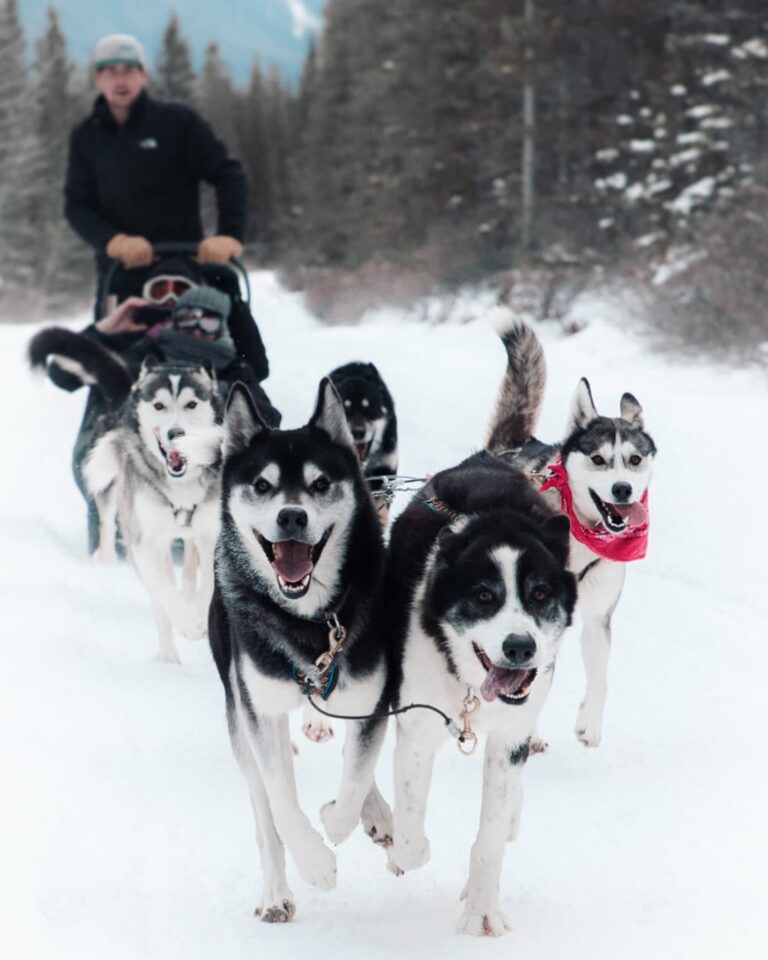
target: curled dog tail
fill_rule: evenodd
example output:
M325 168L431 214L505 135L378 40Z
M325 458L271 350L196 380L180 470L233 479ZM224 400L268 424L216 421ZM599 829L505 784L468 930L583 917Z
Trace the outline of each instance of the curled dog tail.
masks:
M101 389L108 404L113 405L122 402L131 390L132 382L128 369L118 357L102 345L82 334L59 327L51 327L38 332L29 343L28 356L32 368L44 370L55 384L69 390L83 383ZM73 387L66 384L74 381Z
M533 435L541 405L546 381L546 366L542 346L532 329L505 307L495 307L488 316L499 334L507 352L507 366L489 428L485 448L493 453L518 448Z

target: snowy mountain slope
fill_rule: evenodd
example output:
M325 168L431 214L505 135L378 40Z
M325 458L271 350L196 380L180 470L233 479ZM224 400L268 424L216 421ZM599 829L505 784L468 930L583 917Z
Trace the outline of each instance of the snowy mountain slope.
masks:
M756 374L661 362L584 303L594 323L573 338L542 328L551 373L539 435L558 437L576 379L588 375L600 410L613 413L625 388L639 396L660 451L651 495L652 539L649 559L633 566L617 615L604 745L586 752L571 733L583 684L576 631L567 637L542 727L551 751L528 764L522 836L507 849L501 897L515 930L505 939L480 944L453 934L477 816L481 759L463 759L451 744L438 756L428 822L434 861L418 872L397 880L384 870L384 856L359 832L338 850L339 886L331 895L308 889L289 866L299 914L289 927L273 928L252 919L260 878L246 789L228 748L221 691L205 645L182 644L182 668L154 663L155 638L147 601L130 568L96 568L84 557L83 510L67 464L82 401L30 376L20 359L31 328L0 326L0 360L5 458L0 505L0 590L4 620L0 685L1 833L0 936L4 955L15 958L247 958L276 955L296 960L319 948L337 960L420 951L426 956L585 959L763 957L768 928L763 899L768 877L765 677L768 673L762 481L768 467L763 435L768 412L766 385ZM503 349L483 323L426 327L386 314L359 328L321 328L266 273L254 276L256 308L273 365L269 391L290 427L307 419L319 376L346 359L371 359L380 367L396 399L402 435L401 471L418 475L449 465L479 445L504 365ZM317 825L320 804L333 796L340 769L339 743L315 747L298 735L297 769L303 807ZM391 734L378 773L383 792L391 797Z

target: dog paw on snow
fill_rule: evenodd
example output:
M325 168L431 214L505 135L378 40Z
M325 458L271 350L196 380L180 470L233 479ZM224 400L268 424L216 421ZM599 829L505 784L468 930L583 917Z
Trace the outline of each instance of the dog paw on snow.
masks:
M492 937L498 937L504 935L512 929L511 925L502 911L498 908L483 910L479 910L467 907L464 911L457 926L457 933L475 936Z

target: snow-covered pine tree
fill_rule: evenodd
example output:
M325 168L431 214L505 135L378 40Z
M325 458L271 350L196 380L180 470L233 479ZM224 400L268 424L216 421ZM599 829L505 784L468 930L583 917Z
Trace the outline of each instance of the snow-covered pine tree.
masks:
M152 78L152 91L158 96L165 99L178 100L190 104L194 103L196 84L189 45L182 33L177 15L173 13L163 34L162 45L155 74Z
M196 90L196 105L219 139L223 141L231 153L237 156L236 103L237 99L229 69L220 57L218 44L212 43L206 47L204 64L198 79ZM217 224L215 196L212 188L203 184L201 207L205 232L210 235L216 232Z
M271 234L273 215L272 177L269 138L266 120L265 100L266 96L264 79L258 62L254 62L247 91L241 101L238 113L238 136L239 148L249 185L249 237L254 239L261 245L268 241Z
M16 135L19 117L25 108L25 97L27 80L24 59L24 39L18 16L18 8L16 0L4 0L0 9L0 205L10 184L10 173L17 150Z
M32 264L39 231L39 218L35 209L40 177L39 148L34 136L34 117L29 97L29 83L24 57L24 39L19 20L16 0L6 0L0 15L0 162L0 290L5 304L19 305L30 285Z
M39 211L41 240L40 246L45 255L39 258L38 275L50 309L57 309L67 306L87 289L92 268L90 250L67 225L62 214L62 195L70 131L77 116L77 99L72 91L72 67L68 59L66 40L61 30L57 12L51 8L48 12L48 27L37 43L33 74L32 100L35 112L35 127L33 134L37 143L39 183L36 205Z

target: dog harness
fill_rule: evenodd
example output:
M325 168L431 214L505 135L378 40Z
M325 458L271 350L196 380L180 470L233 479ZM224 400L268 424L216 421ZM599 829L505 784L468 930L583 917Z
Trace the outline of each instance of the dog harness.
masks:
M587 547L601 558L618 562L628 562L646 557L650 521L634 526L628 526L626 530L618 534L613 534L604 529L585 526L576 515L567 472L560 456L554 463L548 466L549 475L540 486L540 493L554 488L559 491L561 500L561 512L567 515L571 524L571 532L575 539ZM647 489L641 499L642 505L647 508L648 500Z
M327 700L337 685L340 670L334 661L341 652L348 633L339 621L336 610L325 614L318 622L326 622L329 629L328 638L329 645L328 650L320 654L311 668L305 672L300 671L295 664L291 664L291 676L298 684L304 693L308 695L314 693L318 694L323 701ZM347 588L337 609L341 607L346 599L349 589Z

